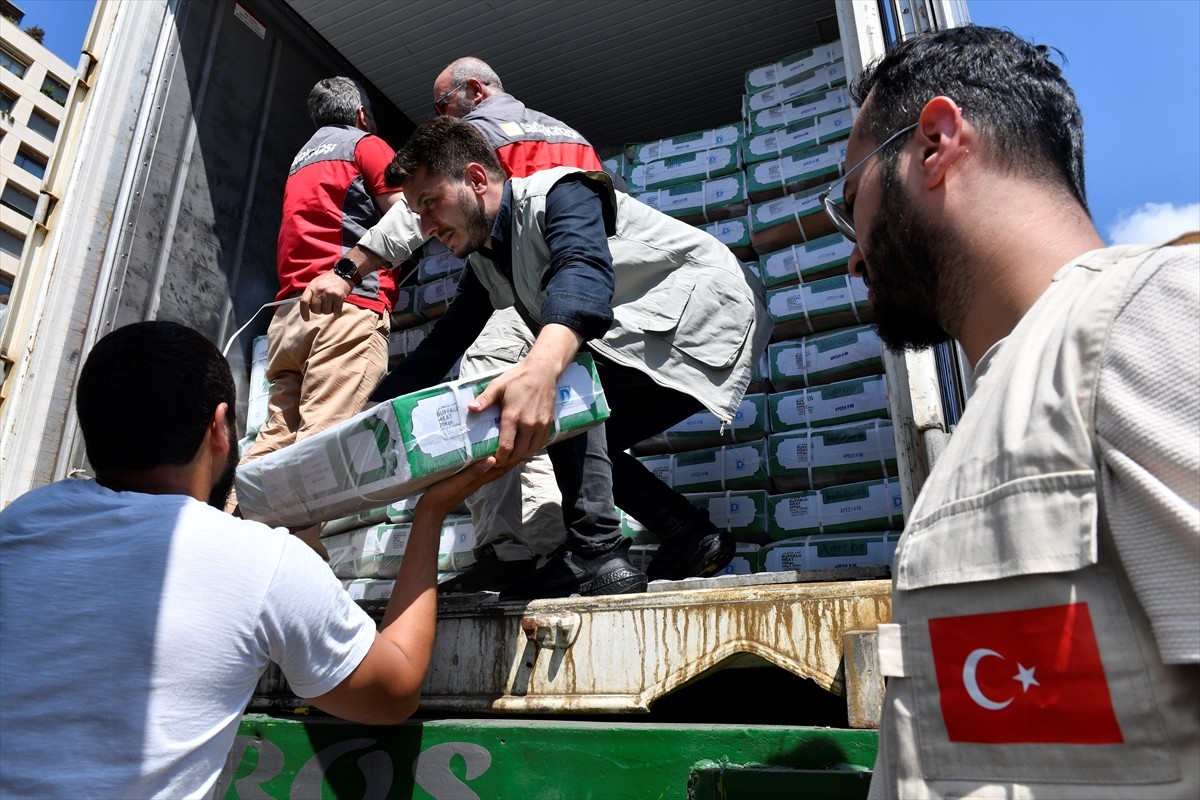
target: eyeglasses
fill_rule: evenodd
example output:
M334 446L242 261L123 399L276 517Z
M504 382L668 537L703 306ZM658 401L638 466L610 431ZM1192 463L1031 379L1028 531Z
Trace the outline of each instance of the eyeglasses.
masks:
M454 86L434 101L434 107L435 115L440 116L445 114L445 110L449 103L449 99L453 94L468 86L467 81Z
M863 166L872 158L897 139L915 129L919 123L913 123L890 136L885 141L836 181L824 192L819 195L819 199L825 211L836 227L849 241L857 243L857 238L852 217L843 204L831 199L832 190L840 183L844 184L848 177Z

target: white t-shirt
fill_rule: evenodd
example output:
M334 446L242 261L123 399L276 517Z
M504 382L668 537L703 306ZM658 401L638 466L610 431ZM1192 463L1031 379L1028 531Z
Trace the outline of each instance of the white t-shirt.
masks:
M331 691L357 667L375 640L375 623L350 598L324 562L288 532L232 517L187 496L113 492L89 480L68 480L30 492L0 512L0 792L0 797L202 797L210 793L234 740L238 722L268 661L278 663L296 694L309 698Z

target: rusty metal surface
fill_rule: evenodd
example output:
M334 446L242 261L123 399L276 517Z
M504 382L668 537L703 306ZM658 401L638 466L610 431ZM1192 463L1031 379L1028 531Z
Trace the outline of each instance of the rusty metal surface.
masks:
M653 702L713 669L745 662L747 656L778 666L837 694L844 694L842 671L843 634L891 620L890 581L876 580L663 591L637 595L500 603L490 594L441 599L434 656L422 695L422 712L526 713L555 714L648 712Z

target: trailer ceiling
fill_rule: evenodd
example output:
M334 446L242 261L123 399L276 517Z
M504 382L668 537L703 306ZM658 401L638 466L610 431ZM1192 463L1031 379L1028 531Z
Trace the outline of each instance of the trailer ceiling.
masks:
M833 0L459 0L287 0L288 4L417 124L432 116L432 83L448 62L460 56L477 55L492 65L503 79L506 89L530 106L575 126L607 155L625 143L650 141L724 125L740 118L745 71L839 37Z

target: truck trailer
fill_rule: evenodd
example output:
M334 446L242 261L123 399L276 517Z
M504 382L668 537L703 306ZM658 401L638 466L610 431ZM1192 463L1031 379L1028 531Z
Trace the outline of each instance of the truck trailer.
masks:
M965 0L798 0L775 2L433 2L418 0L98 0L21 261L0 340L0 506L39 485L89 472L72 401L77 374L90 347L110 330L135 321L164 318L192 326L222 346L242 327L228 354L239 383L239 418L244 421L253 335L265 332L269 315L255 315L275 295L274 248L288 163L312 131L302 102L316 79L349 74L368 89L382 136L397 147L427 114L432 78L452 59L474 53L493 63L518 98L581 129L604 156L629 157L629 143L657 141L747 116L742 77L755 67L785 64L794 53L837 41L848 79L909 35L968 23ZM646 594L513 602L480 595L439 597L437 641L418 716L401 726L371 727L324 717L290 693L277 670L268 671L243 719L216 793L224 797L734 798L809 793L819 797L864 797L875 755L882 682L875 667L872 629L891 618L889 568L836 566L652 583ZM953 347L918 353L881 353L896 455L897 509L907 511L957 419L963 373ZM381 613L384 602L363 600L368 612Z

